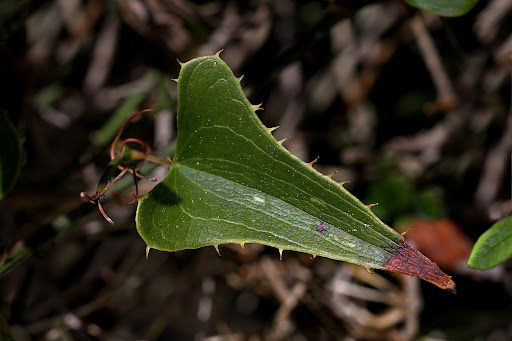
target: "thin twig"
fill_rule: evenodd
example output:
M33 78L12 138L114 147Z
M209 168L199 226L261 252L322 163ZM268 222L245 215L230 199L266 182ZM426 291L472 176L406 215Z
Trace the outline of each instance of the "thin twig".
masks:
M31 257L37 250L51 241L60 233L70 228L83 218L93 211L96 208L88 202L85 202L80 204L66 213L60 216L50 223L42 226L32 235L26 239L15 244L20 246L10 250L4 262L0 264L0 279L17 265L23 261ZM129 188L133 184L130 182L118 181L115 186L116 192L121 192ZM174 141L164 150L160 154L161 158L174 154L176 146ZM158 164L146 164L141 171L142 174L148 174L158 167Z
M503 134L500 140L496 146L493 146L487 155L480 180L475 195L475 200L478 205L482 207L487 207L494 200L502 182L509 158L512 151L512 107L510 108L508 116Z
M445 69L441 61L441 58L433 40L427 29L422 15L418 13L410 22L411 28L417 40L418 46L422 54L425 63L431 75L438 92L438 103L444 108L452 108L456 103L456 96L453 87Z

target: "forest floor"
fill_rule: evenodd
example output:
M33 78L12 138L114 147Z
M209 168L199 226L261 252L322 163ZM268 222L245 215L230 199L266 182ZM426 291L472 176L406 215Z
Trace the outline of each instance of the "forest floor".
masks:
M403 1L283 1L93 0L48 0L44 1L8 1L0 4L0 73L3 83L0 104L23 137L24 162L18 182L8 197L0 201L0 249L4 254L3 261L22 244L34 246L32 252L0 279L0 337L19 341L40 340L435 340L512 340L512 262L487 271L468 270L466 261L474 241L497 220L512 214L511 195L512 113L511 108L512 0L481 1L471 12L459 18L442 18L411 8ZM318 157L315 168L341 182L365 204L378 203L372 210L386 223L406 235L407 240L451 275L458 287L455 295L415 278L378 271L372 274L355 265L287 251L280 261L278 250L260 245L220 245L220 258L213 247L169 253L154 251L145 260L145 245L134 227L135 205L124 204L134 190L129 183L103 206L116 225L109 224L96 209L81 199L80 192L94 193L98 180L109 161L108 146L126 118L138 110L153 108L159 112L132 122L123 135L147 141L156 152L166 150L176 136L176 79L181 62L222 50L221 56L237 76L244 75L242 86L251 103L262 103L261 119L267 127L281 126L274 134L278 140L290 136L283 146L306 163ZM163 165L150 174L161 181L169 169ZM139 195L147 193L155 183L139 181ZM56 226L67 227L57 234Z

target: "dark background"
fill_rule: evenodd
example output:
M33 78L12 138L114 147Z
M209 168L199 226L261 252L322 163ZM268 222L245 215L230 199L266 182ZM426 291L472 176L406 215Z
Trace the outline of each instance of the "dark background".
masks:
M172 253L153 251L146 262L144 244L134 228L135 205L127 205L132 187L109 200L104 209L116 224L108 224L94 207L79 212L68 229L53 237L0 280L0 312L17 340L512 340L512 271L510 262L487 272L471 271L464 265L474 240L497 220L510 214L510 156L512 149L511 83L512 29L512 3L505 0L481 1L470 13L458 18L442 18L414 9L402 1L299 1L75 0L0 2L0 107L8 112L23 139L24 161L20 179L10 195L0 202L0 245L5 257L58 217L81 205L80 191L91 193L108 161L108 144L126 117L140 109L153 108L159 111L158 117L144 116L131 124L122 136L142 139L159 151L173 141L175 133L176 86L170 79L178 77L180 62L218 51L237 76L244 75L242 85L251 103L261 103L265 110L257 112L266 126L282 126L274 133L277 139L291 136L284 146L306 163L320 156L315 166L323 174L339 171L333 179L351 182L345 186L366 204L379 203L373 210L383 221L401 232L410 229L405 238L440 265L457 282L457 296L414 278L376 271L372 276L358 266L286 251L281 262L277 249L249 244L243 254L239 246L221 245L219 258L213 247ZM140 181L140 195L148 191L154 183ZM163 166L153 175L162 180L167 170ZM98 131L106 132L107 139L100 139ZM34 245L47 239L37 237Z

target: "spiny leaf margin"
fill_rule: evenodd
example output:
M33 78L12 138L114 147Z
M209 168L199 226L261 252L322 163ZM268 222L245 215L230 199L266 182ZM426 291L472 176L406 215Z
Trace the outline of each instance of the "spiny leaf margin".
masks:
M166 178L139 202L136 219L139 233L150 248L171 251L227 243L258 243L288 250L293 250L350 262L370 268L376 268L402 272L428 280L441 287L454 290L454 283L435 264L405 243L404 238L379 220L370 209L329 177L316 172L312 167L296 158L277 142L255 114L256 107L247 100L237 79L218 55L202 57L183 63L178 80L178 136L174 164Z

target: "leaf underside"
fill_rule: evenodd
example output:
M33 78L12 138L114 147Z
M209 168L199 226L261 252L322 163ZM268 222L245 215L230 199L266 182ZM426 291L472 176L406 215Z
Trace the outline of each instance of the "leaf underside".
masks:
M368 207L344 189L342 185L319 173L310 165L299 160L277 142L255 113L258 106L251 105L242 91L239 81L218 55L194 59L182 65L178 81L178 136L174 163L165 179L139 201L136 219L137 229L149 248L171 251L230 243L258 243L275 247L281 250L292 250L354 263L365 267L397 271L422 278L444 288L454 291L454 282L432 262L407 244L402 236L379 220Z

